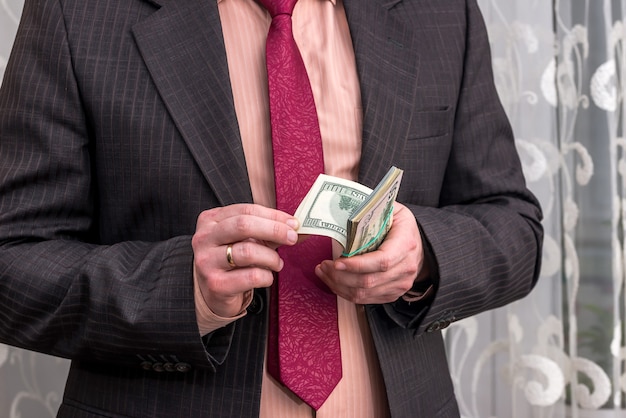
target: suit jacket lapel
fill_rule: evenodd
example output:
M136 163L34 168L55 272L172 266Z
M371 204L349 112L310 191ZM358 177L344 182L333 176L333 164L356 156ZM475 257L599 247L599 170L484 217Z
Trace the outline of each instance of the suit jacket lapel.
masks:
M222 204L252 200L243 151L232 96L219 14L216 1L199 2L191 0L147 0L161 9L134 27L135 39L156 85L172 116L200 168ZM413 31L396 16L401 0L343 0L354 46L361 89L364 116L363 125L363 141L359 181L370 186L375 185L402 153L410 124L419 64Z
M414 32L399 17L398 6L403 0L343 0L355 50L357 70L360 81L363 109L363 143L359 177L359 181L370 186L376 185L387 171L399 158L403 151L412 116L412 104L416 93L419 62Z
M133 28L136 41L155 84L179 130L191 151L198 165L220 201L224 205L237 202L252 200L243 150L234 107L219 16L216 1L169 0L150 0L159 10Z

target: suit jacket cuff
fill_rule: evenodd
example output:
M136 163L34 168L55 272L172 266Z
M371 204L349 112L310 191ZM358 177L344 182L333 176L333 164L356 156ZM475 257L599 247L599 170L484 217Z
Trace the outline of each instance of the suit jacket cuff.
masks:
M416 280L413 287L401 297L394 302L383 305L383 307L388 316L398 325L403 328L417 329L427 314L434 299L437 291L439 280L438 270L435 258L429 243L424 239L422 234L422 242L424 250L425 265L427 266L429 273L427 277L421 280Z

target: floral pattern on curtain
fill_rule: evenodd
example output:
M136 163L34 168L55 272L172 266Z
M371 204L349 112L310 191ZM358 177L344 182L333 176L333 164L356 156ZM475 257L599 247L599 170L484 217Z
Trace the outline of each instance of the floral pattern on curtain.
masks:
M625 26L626 0L529 0L517 3L494 0L479 0L487 24L493 51L493 66L498 90L514 129L528 184L541 200L545 217L544 261L540 281L529 298L506 307L456 324L446 334L458 398L465 417L609 417L625 416L626 375L624 371L624 292L626 220L626 142L624 135Z
M528 0L524 1L478 0L484 15L492 45L494 74L500 96L514 129L528 184L541 201L544 211L545 236L542 275L530 297L506 307L455 323L445 331L451 370L462 415L467 418L508 417L626 417L625 329L626 221L626 147L624 89L626 81L626 0ZM68 361L0 345L0 418L55 416L59 404L68 365ZM24 0L0 0L0 78L4 71Z

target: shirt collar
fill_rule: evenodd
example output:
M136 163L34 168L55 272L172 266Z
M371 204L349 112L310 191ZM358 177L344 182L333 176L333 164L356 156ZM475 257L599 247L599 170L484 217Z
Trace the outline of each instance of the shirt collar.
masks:
M337 0L323 0L325 1L329 1L334 5L336 6L337 2ZM226 0L217 0L217 2L218 4Z

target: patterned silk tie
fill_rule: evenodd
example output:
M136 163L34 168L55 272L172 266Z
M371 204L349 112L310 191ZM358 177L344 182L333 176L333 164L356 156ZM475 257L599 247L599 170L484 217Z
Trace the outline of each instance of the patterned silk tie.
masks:
M317 411L342 377L336 300L336 296L315 276L314 269L319 262L332 257L330 238L311 236L293 247L280 247L278 251L285 263L271 291L268 372ZM297 0L259 0L272 16L266 47L277 208L292 214L319 174L324 172L323 152L318 120L311 88L303 62L293 37L291 15Z

